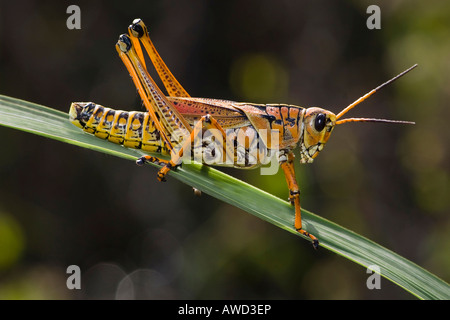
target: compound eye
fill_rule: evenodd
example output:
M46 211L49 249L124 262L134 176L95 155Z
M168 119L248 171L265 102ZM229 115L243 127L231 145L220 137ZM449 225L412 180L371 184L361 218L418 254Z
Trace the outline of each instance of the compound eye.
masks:
M325 128L326 120L326 115L322 113L321 113L316 116L316 117L314 125L316 131L320 132Z

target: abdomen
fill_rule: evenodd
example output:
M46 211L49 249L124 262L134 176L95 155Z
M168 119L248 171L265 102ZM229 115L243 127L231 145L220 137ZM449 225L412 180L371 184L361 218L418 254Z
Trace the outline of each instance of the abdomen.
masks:
M70 120L73 124L87 132L93 134L98 137L129 148L139 149L151 153L169 154L170 152L166 145L162 140L149 114L145 112L140 112L134 111L130 112L119 110L110 109L94 103L72 103L69 113Z

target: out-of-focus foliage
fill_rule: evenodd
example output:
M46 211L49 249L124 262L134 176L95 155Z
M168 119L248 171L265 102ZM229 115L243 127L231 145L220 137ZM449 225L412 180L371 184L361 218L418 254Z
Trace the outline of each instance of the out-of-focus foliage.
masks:
M7 269L18 262L22 254L24 246L24 239L23 232L21 229L21 227L13 217L9 215L4 213L0 213L0 253L1 251L0 260L0 270L4 270Z
M415 127L378 124L350 124L337 127L325 149L312 165L297 166L303 206L364 235L414 261L446 280L450 280L449 133L445 124L449 116L450 75L449 68L450 4L445 1L384 1L378 4L381 10L381 30L367 30L366 25L368 1L236 1L216 2L198 1L153 1L145 3L129 1L80 2L82 30L67 30L66 3L44 3L37 1L1 2L0 11L0 93L39 103L67 112L71 101L94 101L108 106L130 110L141 108L136 92L114 49L115 40L137 16L148 24L152 39L169 67L192 96L197 96L266 103L287 103L305 106L322 106L336 113L363 94L414 63L419 67L354 110L351 115L389 118L416 121ZM172 180L162 185L155 180L156 171L134 167L132 163L5 128L0 128L3 139L0 160L0 210L4 215L2 236L15 240L9 251L1 251L0 298L210 298L411 298L408 294L383 280L381 290L367 290L365 270L326 252L315 252L303 241L207 196L195 198L188 187ZM226 171L281 197L288 197L283 175L262 176L256 171ZM70 293L65 286L66 266L78 264L83 272L83 291Z

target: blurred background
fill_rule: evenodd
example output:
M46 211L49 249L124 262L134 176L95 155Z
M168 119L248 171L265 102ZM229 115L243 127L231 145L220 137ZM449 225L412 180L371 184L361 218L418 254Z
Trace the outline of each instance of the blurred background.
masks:
M171 1L17 1L0 1L0 93L67 112L72 101L90 101L125 110L143 110L135 88L114 47L119 35L138 17L146 22L152 39L169 68L192 96L264 103L280 103L323 107L336 113L367 92L417 62L419 67L359 106L347 115L416 121L414 126L365 123L338 126L326 147L312 165L296 165L303 207L373 240L411 260L449 282L450 276L450 231L449 130L445 130L450 116L450 1L377 1L381 11L381 30L369 30L366 25L368 1L253 1ZM156 169L139 167L128 161L0 126L1 146L0 165L0 299L399 299L415 298L383 278L380 291L366 289L367 270L325 249L314 251L308 242L207 195L195 198L190 187L170 178L166 183L156 182ZM259 170L245 171L231 169L225 171L286 200L288 193L282 172L274 176L261 176ZM78 264L82 273L81 291L66 289L66 267ZM68 30L66 8L73 3L81 8L81 30Z

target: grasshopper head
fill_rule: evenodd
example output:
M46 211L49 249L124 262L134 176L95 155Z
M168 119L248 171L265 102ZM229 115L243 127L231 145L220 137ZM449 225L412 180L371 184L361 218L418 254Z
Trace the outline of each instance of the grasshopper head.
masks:
M303 134L300 143L300 163L311 163L318 154L323 148L324 144L328 141L330 135L335 125L351 122L378 122L404 124L414 124L414 122L382 119L366 118L355 118L339 119L349 111L368 98L373 94L402 76L417 66L417 63L393 78L367 93L349 105L336 115L329 111L316 107L305 109L305 113L303 119Z
M300 142L300 163L311 163L323 148L329 137L336 123L336 115L329 111L321 108L313 107L305 110L305 114L303 118L303 130L302 139Z
M69 119L71 123L78 127L83 129L95 110L96 105L94 103L90 102L74 102L73 104L72 102L69 112Z

